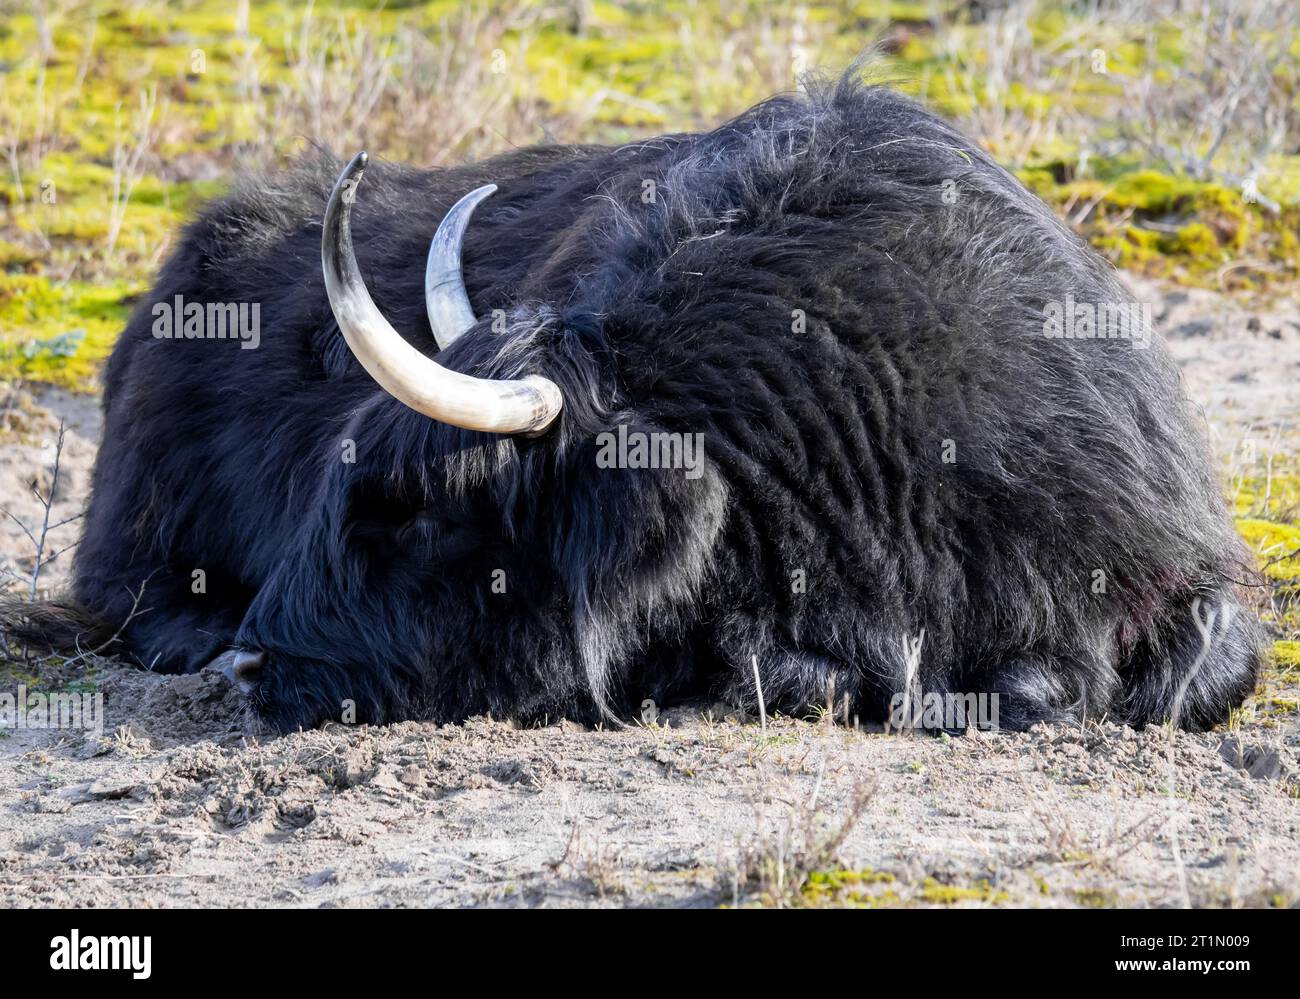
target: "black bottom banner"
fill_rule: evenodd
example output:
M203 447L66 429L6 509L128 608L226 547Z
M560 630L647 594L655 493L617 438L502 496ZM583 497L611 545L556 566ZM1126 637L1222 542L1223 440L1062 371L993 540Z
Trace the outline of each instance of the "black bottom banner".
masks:
M668 941L688 941L676 919L699 916L643 913L621 917L659 923L651 936L603 911L596 922L579 913L538 917L469 911L137 910L51 911L0 911L0 951L8 987L20 987L23 982L93 985L100 979L128 987L196 982L232 973L263 988L278 985L344 987L353 982L373 989L378 963L394 958L409 970L412 955L433 956L449 945L460 968L479 967L489 958L495 979L502 972L556 980L557 932L581 945L572 949L575 971L590 981L593 961L616 975L691 966L699 958L699 942L675 960ZM738 934L723 950L759 963L768 974L766 955L782 964L796 957L803 967L830 959L845 941L860 940L856 953L869 962L874 980L896 968L900 981L922 986L931 972L941 987L960 979L1004 984L1009 963L1020 981L1045 980L1087 984L1101 980L1181 981L1194 976L1225 987L1261 972L1276 977L1294 967L1296 925L1287 914L1269 911L941 911L930 910L775 916L717 913L711 934L726 925Z

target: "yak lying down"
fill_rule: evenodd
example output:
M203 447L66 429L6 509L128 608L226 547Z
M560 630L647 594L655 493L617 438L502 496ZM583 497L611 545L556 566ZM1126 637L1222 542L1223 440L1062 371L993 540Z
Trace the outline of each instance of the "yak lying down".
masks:
M977 146L909 100L847 77L798 97L775 97L709 133L670 135L618 147L548 145L442 171L323 159L243 185L195 220L117 344L106 372L106 428L75 572L74 602L145 668L196 671L217 657L270 724L286 730L330 720L462 719L482 711L532 720L630 718L640 703L711 697L754 706L759 682L768 711L797 712L833 699L863 721L886 720L901 695L996 694L1001 727L1087 717L1211 727L1253 690L1259 628L1234 595L1249 561L1233 531L1173 363L1109 268ZM214 331L213 316L228 307L257 328Z

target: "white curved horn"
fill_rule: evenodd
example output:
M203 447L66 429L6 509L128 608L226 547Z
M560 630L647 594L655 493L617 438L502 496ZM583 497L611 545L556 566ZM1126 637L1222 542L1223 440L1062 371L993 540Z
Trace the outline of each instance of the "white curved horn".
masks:
M369 157L362 151L351 161L340 176L331 195L324 218L321 249L324 280L333 314L353 355L380 386L409 407L436 420L467 429L486 432L538 434L552 424L563 406L563 397L554 382L536 375L517 380L481 379L450 370L415 349L382 316L367 291L355 259L350 230L351 205Z
M441 222L431 242L425 273L425 287L426 307L431 327L440 348L445 349L475 323L476 319L464 285L462 266L462 243L471 215L478 204L497 190L496 185L488 184L471 191L456 202Z

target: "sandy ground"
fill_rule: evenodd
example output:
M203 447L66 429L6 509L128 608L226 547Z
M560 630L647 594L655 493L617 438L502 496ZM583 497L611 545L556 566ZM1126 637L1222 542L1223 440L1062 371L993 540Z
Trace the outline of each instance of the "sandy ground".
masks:
M335 727L274 739L259 737L241 702L218 673L164 679L97 660L40 677L46 689L98 690L106 696L103 733L0 731L0 905L114 906L675 905L764 904L1132 906L1300 905L1300 728L1297 713L1251 712L1236 730L1196 735L1100 726L952 739L890 735L812 721L739 719L724 706L671 711L650 726L591 732L566 723L526 731L489 718L447 727L413 723L380 728ZM1300 412L1300 309L1250 312L1214 294L1137 284L1139 297L1152 302L1225 462L1247 445L1293 453ZM17 404L19 432L0 439L0 504L36 532L44 510L28 488L34 480L46 495L59 415L69 423L51 522L75 515L84 502L99 426L94 401L47 391ZM0 528L0 565L25 578L32 570L32 545L7 516ZM40 572L41 590L62 585L67 559L57 559ZM75 541L75 522L52 533L52 551Z

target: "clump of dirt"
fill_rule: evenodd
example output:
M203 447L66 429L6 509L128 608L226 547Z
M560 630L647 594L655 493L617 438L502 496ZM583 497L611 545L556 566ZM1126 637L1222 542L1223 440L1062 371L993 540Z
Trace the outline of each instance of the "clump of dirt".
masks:
M130 719L124 726L134 738L146 739L159 748L205 740L223 744L232 744L264 730L248 707L247 701L218 670L208 669L189 675L159 677L131 667L114 664L99 673L99 690L104 694L106 717L114 718L123 702L127 702Z

